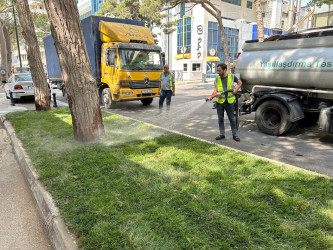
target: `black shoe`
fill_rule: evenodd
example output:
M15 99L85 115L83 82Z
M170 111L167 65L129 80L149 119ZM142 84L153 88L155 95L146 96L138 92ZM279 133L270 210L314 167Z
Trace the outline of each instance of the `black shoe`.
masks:
M238 142L239 140L240 142L240 138L237 136L233 136L233 139Z
M215 138L217 140L225 139L225 135L220 135Z

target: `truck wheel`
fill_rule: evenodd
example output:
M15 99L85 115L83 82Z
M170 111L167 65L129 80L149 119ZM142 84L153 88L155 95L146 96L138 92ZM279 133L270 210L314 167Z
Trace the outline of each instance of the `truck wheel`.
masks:
M255 121L260 131L267 134L276 136L281 135L287 132L291 128L292 124L288 118L289 114L287 108L281 103L277 101L273 100L269 100L262 103L258 108L255 115Z
M153 98L148 98L144 99L141 99L141 101L144 106L148 106L149 105L153 102Z
M102 102L103 106L107 109L110 109L114 107L116 103L116 102L112 100L112 96L109 88L104 88L102 92Z

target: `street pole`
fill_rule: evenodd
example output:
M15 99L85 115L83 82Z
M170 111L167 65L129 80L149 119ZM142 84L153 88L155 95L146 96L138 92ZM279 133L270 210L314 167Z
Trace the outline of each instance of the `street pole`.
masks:
M288 0L290 1L289 4L288 17L287 21L288 19L288 30L289 30L293 27L294 21L294 14L295 10L294 3L295 0Z
M295 23L296 24L300 21L301 17L300 19L301 4L301 0L297 0L296 10L296 14ZM294 31L298 31L298 27L299 28L297 25Z
M331 6L329 3L328 7L329 6L328 16L327 21L327 26L331 25L330 24L330 16Z
M22 64L21 57L20 48L18 36L17 26L15 13L14 4L13 6L13 12L14 20L16 35L17 44L19 57L20 67L20 73L22 73Z
M169 31L168 34L167 46L168 54L168 64L170 68L170 63L169 56L170 58L169 47L169 42L170 44L169 37ZM168 8L168 24L169 22L169 14L170 16L169 11L170 11Z

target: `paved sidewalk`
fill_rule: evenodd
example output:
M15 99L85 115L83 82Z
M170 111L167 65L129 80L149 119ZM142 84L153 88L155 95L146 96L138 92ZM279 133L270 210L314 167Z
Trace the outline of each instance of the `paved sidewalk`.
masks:
M47 233L46 229L40 217L30 190L23 176L16 160L14 156L10 140L0 122L0 249L3 250L13 249L36 250L52 249Z

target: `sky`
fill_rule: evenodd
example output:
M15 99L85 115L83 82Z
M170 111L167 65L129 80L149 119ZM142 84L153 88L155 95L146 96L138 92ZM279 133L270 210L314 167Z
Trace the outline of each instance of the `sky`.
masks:
M310 1L311 0L301 0L301 7L303 7L307 5Z

